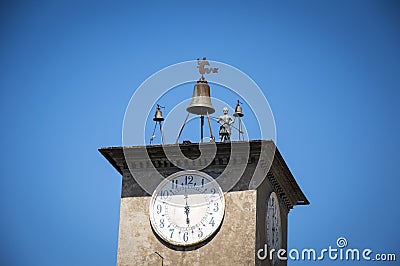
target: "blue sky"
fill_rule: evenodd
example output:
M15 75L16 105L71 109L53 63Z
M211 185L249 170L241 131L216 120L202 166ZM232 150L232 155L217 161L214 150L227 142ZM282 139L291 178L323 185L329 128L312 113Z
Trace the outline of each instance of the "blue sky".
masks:
M400 254L398 191L400 184L398 171L400 140L399 115L400 39L399 2L385 1L281 1L234 2L199 1L195 2L71 1L1 1L0 6L0 66L1 131L0 227L0 265L114 265L116 260L121 178L97 151L100 146L118 146L122 144L122 125L125 109L135 89L153 73L171 64L203 57L233 65L248 74L259 86L267 97L275 118L277 131L277 145L311 205L294 208L289 215L289 248L326 248L342 236L346 237L351 248L370 248L376 252ZM289 265L352 265L356 262L290 262Z

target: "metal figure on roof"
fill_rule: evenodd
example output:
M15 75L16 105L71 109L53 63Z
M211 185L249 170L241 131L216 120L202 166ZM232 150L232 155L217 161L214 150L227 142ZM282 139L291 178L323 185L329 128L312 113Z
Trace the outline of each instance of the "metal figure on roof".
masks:
M229 108L225 107L223 109L223 115L220 116L217 121L221 124L219 132L220 137L220 141L225 142L231 141L230 140L231 130L231 126L233 123L234 122L232 117L228 115L228 109Z

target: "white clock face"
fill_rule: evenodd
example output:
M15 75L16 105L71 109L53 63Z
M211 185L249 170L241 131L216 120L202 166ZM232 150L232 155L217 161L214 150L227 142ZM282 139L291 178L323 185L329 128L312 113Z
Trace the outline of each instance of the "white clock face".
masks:
M205 240L214 234L221 224L224 216L225 201L222 189L214 179L205 173L197 171L181 171L170 176L161 182L153 194L150 205L150 221L155 233L165 241L174 245L181 246L188 246L197 244Z
M281 247L281 224L280 215L279 202L276 193L272 192L269 198L267 205L266 229L267 231L267 243L270 250L275 249L274 255L272 259L273 265L278 265L279 261L277 257L277 252Z

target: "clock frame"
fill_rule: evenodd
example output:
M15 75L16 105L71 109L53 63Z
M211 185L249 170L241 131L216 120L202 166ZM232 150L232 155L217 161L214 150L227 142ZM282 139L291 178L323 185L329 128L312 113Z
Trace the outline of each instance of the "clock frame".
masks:
M216 233L222 222L224 216L225 206L224 194L221 188L215 180L207 174L199 171L181 171L171 175L161 182L153 193L149 207L150 219L150 223L156 235L166 242L175 246L192 246L204 242Z

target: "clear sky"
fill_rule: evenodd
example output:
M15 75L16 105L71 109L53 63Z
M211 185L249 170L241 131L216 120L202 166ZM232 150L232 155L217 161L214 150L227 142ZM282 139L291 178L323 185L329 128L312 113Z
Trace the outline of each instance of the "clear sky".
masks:
M122 125L125 109L135 89L153 73L171 64L203 57L233 65L248 74L261 87L269 102L276 121L277 145L300 186L312 205L296 207L289 213L289 248L311 248L320 249L334 246L338 237L346 237L350 247L397 254L397 265L400 258L399 166L400 132L399 114L400 52L400 5L398 1L338 1L231 1L161 2L140 1L0 1L0 48L1 168L0 191L0 265L114 265L116 261L121 177L96 150L103 146L118 146L122 144ZM292 262L288 265L354 265L354 262ZM378 265L396 265L391 262ZM356 265L374 264L363 262Z

